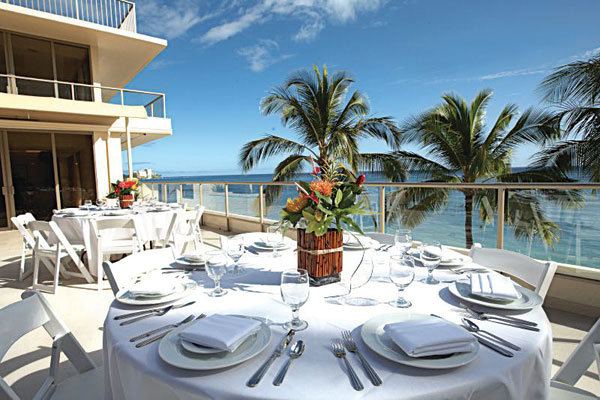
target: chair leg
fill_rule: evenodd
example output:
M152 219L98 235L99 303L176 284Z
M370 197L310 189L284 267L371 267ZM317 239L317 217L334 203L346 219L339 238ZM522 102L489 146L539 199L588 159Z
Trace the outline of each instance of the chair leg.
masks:
M20 263L19 271L18 280L21 281L24 279L25 275L26 253L26 245L24 241L23 241L21 258Z
M101 291L103 287L103 267L102 269L103 254L100 252L97 262L97 291Z
M32 287L35 289L38 284L39 272L39 268L40 260L38 255L37 257L35 252L34 250L33 257L33 278Z

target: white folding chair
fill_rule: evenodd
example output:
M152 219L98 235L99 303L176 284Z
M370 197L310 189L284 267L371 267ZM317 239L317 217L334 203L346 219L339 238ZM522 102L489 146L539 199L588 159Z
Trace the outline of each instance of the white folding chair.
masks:
M14 226L15 226L22 236L22 248L20 265L19 269L18 280L21 281L30 274L32 273L33 267L26 273L25 269L26 265L26 259L28 251L32 251L35 246L35 240L31 233L27 227L28 223L36 220L34 216L30 213L26 213L15 217L11 217L11 220Z
M599 371L600 371L600 318L585 336L551 380L550 395L550 400L571 400L598 399L598 397L592 393L575 387L574 386L595 360Z
M123 288L129 286L141 273L162 267L166 267L175 260L174 248L170 247L165 248L149 250L131 255L114 263L108 261L103 262L102 266L110 285L111 289L115 295Z
M80 258L76 249L70 243L56 223L52 221L48 222L44 221L32 221L27 224L35 239L35 245L33 251L33 279L32 288L54 294L57 290L59 279L61 272L66 277L74 276L83 278L89 283L93 283L93 278ZM52 287L38 282L40 264L43 260L47 261L43 264L48 268L54 279ZM70 259L75 265L79 272L70 271L62 264L65 259ZM47 241L53 234L56 240L56 244L50 245ZM83 247L78 247L80 253L83 251Z
M543 262L537 261L527 256L514 252L502 249L482 248L480 244L475 244L470 250L469 255L476 264L498 271L506 273L522 280L535 288L535 292L543 298L545 298L558 265L554 262Z
M42 326L53 339L49 372L48 376L33 399L103 399L103 369L95 366L92 360L66 326L56 315L44 297L38 292L29 290L22 294L22 300L0 309L0 320L4 322L0 324L0 361L15 342L24 335ZM79 374L62 382L57 384L56 377L59 366L61 352L65 353ZM20 398L1 376L0 379L0 399L20 400Z
M105 256L116 255L131 254L136 253L142 250L136 222L133 218L102 218L95 220L91 220L91 224L93 236L92 240L96 242L96 253L94 257L96 264L98 290L102 290L102 282L103 278L102 265Z
M374 232L369 232L365 233L366 236L377 241L382 245L393 245L395 244L394 235L382 233Z
M189 243L193 243L196 250L200 250L200 244L203 244L203 239L200 224L201 218L205 209L205 206L196 206L194 210L185 212L183 219L186 221L185 232L181 233L174 229L173 236L174 243L176 248L181 248L180 254L185 252Z
M173 233L179 219L179 214L175 211L172 216L168 226L166 230L162 228L157 228L157 235L161 239L155 242L155 247L165 248L166 247L173 242Z

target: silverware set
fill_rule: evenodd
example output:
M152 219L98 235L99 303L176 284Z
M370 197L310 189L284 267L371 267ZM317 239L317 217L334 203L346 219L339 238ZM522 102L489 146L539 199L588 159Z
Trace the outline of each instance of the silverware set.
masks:
M136 348L140 348L152 343L156 342L164 337L174 329L186 323L206 317L206 314L201 314L197 317L194 317L194 315L191 315L179 323L166 325L162 327L155 329L130 339L130 342L134 342L141 339L146 338L148 339L143 340L135 345Z
M333 354L334 352L335 357L342 359L344 361L352 387L357 391L363 391L364 387L352 366L347 359L345 350L341 340L335 340L331 343Z
M376 251L387 251L391 248L395 246L393 245L389 245L383 244L385 245L382 245L377 248L376 247Z
M178 309L191 305L195 303L195 301L190 301L190 302L158 308L140 311L124 314L119 315L114 317L114 320L118 320L127 319L127 320L120 323L121 326L132 324L139 321L150 317L157 316L162 316L166 314L171 310Z
M332 341L331 346L334 356L343 360L352 386L355 390L360 391L364 389L363 384L351 365L346 356L347 355L346 350L351 353L356 354L368 378L374 386L379 386L383 383L381 379L373 368L369 363L362 355L350 331L346 330L341 332L342 340L336 339Z
M482 330L472 321L466 318L462 318L463 325L470 333L474 335L481 344L507 357L513 357L514 353L504 348L506 347L519 352L521 348L502 338L488 331Z
M463 303L460 303L460 307L464 309L473 317L479 320L493 322L509 326L526 330L535 331L541 330L537 327L537 323L526 320L519 318L507 315L502 315L479 311L472 308Z
M282 355L290 344L295 334L295 330L290 330L277 346L274 351L271 355L252 376L247 382L247 386L252 387L257 386L271 365L275 360ZM279 380L276 378L273 384L279 386L283 380L285 373L289 367L288 365L285 372L280 372L281 376L279 384L275 383ZM300 356L304 350L304 343L301 343L301 349L300 354L298 354L296 358L300 357ZM295 347L296 345L292 346Z

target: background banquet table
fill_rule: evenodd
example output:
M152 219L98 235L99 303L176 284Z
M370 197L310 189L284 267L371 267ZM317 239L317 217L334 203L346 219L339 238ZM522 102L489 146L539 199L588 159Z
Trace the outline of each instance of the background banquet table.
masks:
M203 271L194 272L192 277L200 286L188 299L197 300L194 305L172 311L162 317L153 317L128 326L119 326L113 317L133 308L114 301L110 308L104 326L104 361L107 399L235 399L244 398L267 399L302 398L323 399L352 398L398 399L545 399L548 394L551 365L551 332L548 320L541 307L522 313L522 317L538 323L541 332L533 332L484 321L477 321L481 328L490 330L523 348L512 358L506 358L482 346L476 359L466 366L447 370L425 370L397 364L381 357L367 348L360 338L360 325L375 316L388 313L435 313L455 322L466 315L448 290L449 281L458 278L456 274L439 270L434 275L443 282L437 285L427 285L417 281L427 275L423 268L417 268L417 279L406 291L406 296L413 304L412 308L402 310L380 303L396 298L396 289L387 279L386 253L374 255L375 272L370 282L352 293L353 305L324 297L345 292L342 283L319 288L311 287L309 301L300 309L300 316L309 323L308 330L297 332L294 340L303 339L307 345L304 355L293 363L282 386L273 386L272 382L287 354L274 363L259 385L254 388L247 387L246 382L266 359L286 332L280 325L291 318L290 308L282 302L279 292L280 272L296 266L296 253L289 249L279 258L273 258L268 252L257 255L246 253L240 262L248 270L240 276L225 276L222 286L230 292L222 298L210 298L207 293L214 285ZM175 368L162 361L158 354L158 342L138 349L128 339L158 326L180 321L189 315L201 313L240 314L265 318L273 333L269 346L255 358L233 367L212 371L191 371ZM340 360L335 358L330 349L331 340L339 337L343 329L351 330L362 352L384 381L382 386L374 387L368 380L354 354L347 355L366 388L361 393L353 390ZM360 259L360 252L344 251L344 274L346 280ZM261 234L245 234L249 244ZM358 275L368 276L369 268L362 266ZM157 265L167 265L169 260L152 260Z
M90 220L100 218L117 218L130 217L134 219L138 230L139 240L143 243L150 241L162 240L166 228L170 223L173 213L183 213L184 209L177 209L173 210L156 212L132 212L126 215L120 216L105 216L97 212L92 212L88 215L82 216L68 216L57 214L53 215L52 221L56 222L61 230L72 245L84 245L87 253L90 271L93 275L97 275L97 264L94 259L96 252L97 244L93 237ZM52 244L58 240L54 237L49 237L49 243ZM109 240L114 237L109 236L105 238ZM110 231L104 234L110 236ZM179 225L175 229L180 229Z

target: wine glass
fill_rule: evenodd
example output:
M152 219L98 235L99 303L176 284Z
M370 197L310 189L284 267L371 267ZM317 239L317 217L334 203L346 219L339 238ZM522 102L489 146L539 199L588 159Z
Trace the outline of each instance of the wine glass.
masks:
M278 247L280 246L283 241L283 231L280 226L277 225L267 226L266 243L273 248L273 257L279 257L281 256L278 251Z
M394 241L396 249L399 249L401 254L406 254L412 247L413 238L412 237L412 231L407 229L398 229L395 234Z
M300 319L298 313L300 307L306 303L309 295L309 277L307 271L303 269L291 269L283 272L281 276L281 284L280 286L281 296L284 302L290 306L292 311L292 320L283 325L287 329L292 329L296 331L304 330L308 327L308 323Z
M422 263L428 270L428 276L424 283L431 284L437 284L440 282L433 277L433 272L439 265L441 261L442 249L442 245L438 242L423 242L420 248L420 259Z
M227 271L227 256L225 252L221 250L214 250L210 251L207 251L205 255L206 257L206 271L208 275L215 283L215 287L213 291L209 293L209 296L214 297L220 297L226 294L228 291L221 289L220 279L224 276Z
M85 200L83 204L85 209L88 210L90 210L92 206L92 201L88 199L86 200Z
M100 198L99 197L96 201L96 205L100 208L104 207L106 203L104 199Z
M234 262L234 267L232 272L235 274L239 274L244 272L244 268L239 265L238 262L245 252L245 248L244 241L240 238L225 238L224 241L225 249L227 254Z
M408 308L413 304L402 296L404 291L413 281L415 276L414 265L412 257L406 254L401 255L394 255L390 257L389 266L389 278L396 286L398 290L398 298L390 303L392 305L399 308Z

